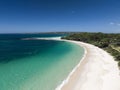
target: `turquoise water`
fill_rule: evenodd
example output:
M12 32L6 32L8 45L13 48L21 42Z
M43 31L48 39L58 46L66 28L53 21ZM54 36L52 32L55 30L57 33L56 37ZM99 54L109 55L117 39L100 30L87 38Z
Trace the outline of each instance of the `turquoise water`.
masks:
M61 41L41 40L32 40L24 41L19 39L15 40L11 39L10 40L6 39L8 40L1 40L2 43L0 43L1 48L0 49L1 56L0 57L0 90L54 90L68 75L71 71L78 63L82 57L84 53L84 49L81 47L72 43Z

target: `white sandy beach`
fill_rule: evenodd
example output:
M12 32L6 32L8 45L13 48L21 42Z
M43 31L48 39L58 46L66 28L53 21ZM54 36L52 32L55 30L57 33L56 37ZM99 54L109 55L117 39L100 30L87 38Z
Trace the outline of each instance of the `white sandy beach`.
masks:
M88 44L76 41L74 41L64 40L67 41L72 42L77 44L85 48L87 52L84 58L83 59L73 71L74 73L69 75L69 78L65 79L67 80L62 83L64 84L60 86L55 90L120 90L120 79L119 70L117 64L118 63L114 61L113 57L103 50L93 45Z
M68 76L56 89L57 90L120 90L120 71L118 67L117 63L112 56L105 51L93 45L81 42L69 40L62 40L63 41L71 42L79 45L85 48L85 52L84 56L80 62L71 72ZM59 37L57 38L39 38L37 39L52 40L61 40Z

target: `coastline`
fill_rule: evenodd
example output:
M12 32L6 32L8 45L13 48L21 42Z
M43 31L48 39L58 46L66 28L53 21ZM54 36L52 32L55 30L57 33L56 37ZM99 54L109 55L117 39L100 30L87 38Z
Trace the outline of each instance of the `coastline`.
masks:
M80 62L73 70L69 75L67 79L59 86L55 89L58 90L120 90L120 85L119 87L120 79L119 70L117 64L117 63L112 56L105 51L93 45L81 42L69 40L63 40L61 41L66 41L74 43L79 45L85 48L87 52L84 58Z
M70 80L73 75L80 66L85 58L86 58L87 53L87 49L82 45L79 45L80 46L84 48L84 54L82 58L79 62L75 67L74 69L73 67L73 69L65 80L63 81L62 82L55 90L62 90L62 88L65 88L63 87L69 83L69 81L72 81ZM78 46L78 42L74 41L66 40L62 40L60 41L64 41L76 44L77 44ZM68 90L70 89L66 89L64 90Z
M74 43L78 45L83 47L85 51L84 57L80 61L77 66L73 69L66 79L59 85L58 86L55 90L120 90L120 85L119 87L120 80L119 69L117 63L111 55L102 49L99 48L93 45L82 42L69 40L60 39L60 37L58 38L36 38L38 39L49 40L53 40L64 41Z

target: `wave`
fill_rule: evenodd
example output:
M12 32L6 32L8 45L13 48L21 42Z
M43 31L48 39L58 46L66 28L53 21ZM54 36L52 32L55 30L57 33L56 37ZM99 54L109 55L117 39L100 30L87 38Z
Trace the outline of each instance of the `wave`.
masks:
M20 40L61 40L61 37L34 37L32 38L23 38Z

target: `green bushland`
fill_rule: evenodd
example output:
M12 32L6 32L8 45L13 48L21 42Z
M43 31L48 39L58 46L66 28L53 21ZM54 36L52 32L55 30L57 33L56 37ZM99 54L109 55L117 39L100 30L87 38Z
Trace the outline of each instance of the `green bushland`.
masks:
M116 49L120 48L120 33L116 34L112 33L111 34L105 33L100 33L102 32L96 33L91 33L84 32L80 33L77 33L71 34L67 36L61 38L64 39L73 40L80 41L92 44L105 50L109 53L114 56L115 60L118 61L118 64L120 68L120 54L119 50Z

